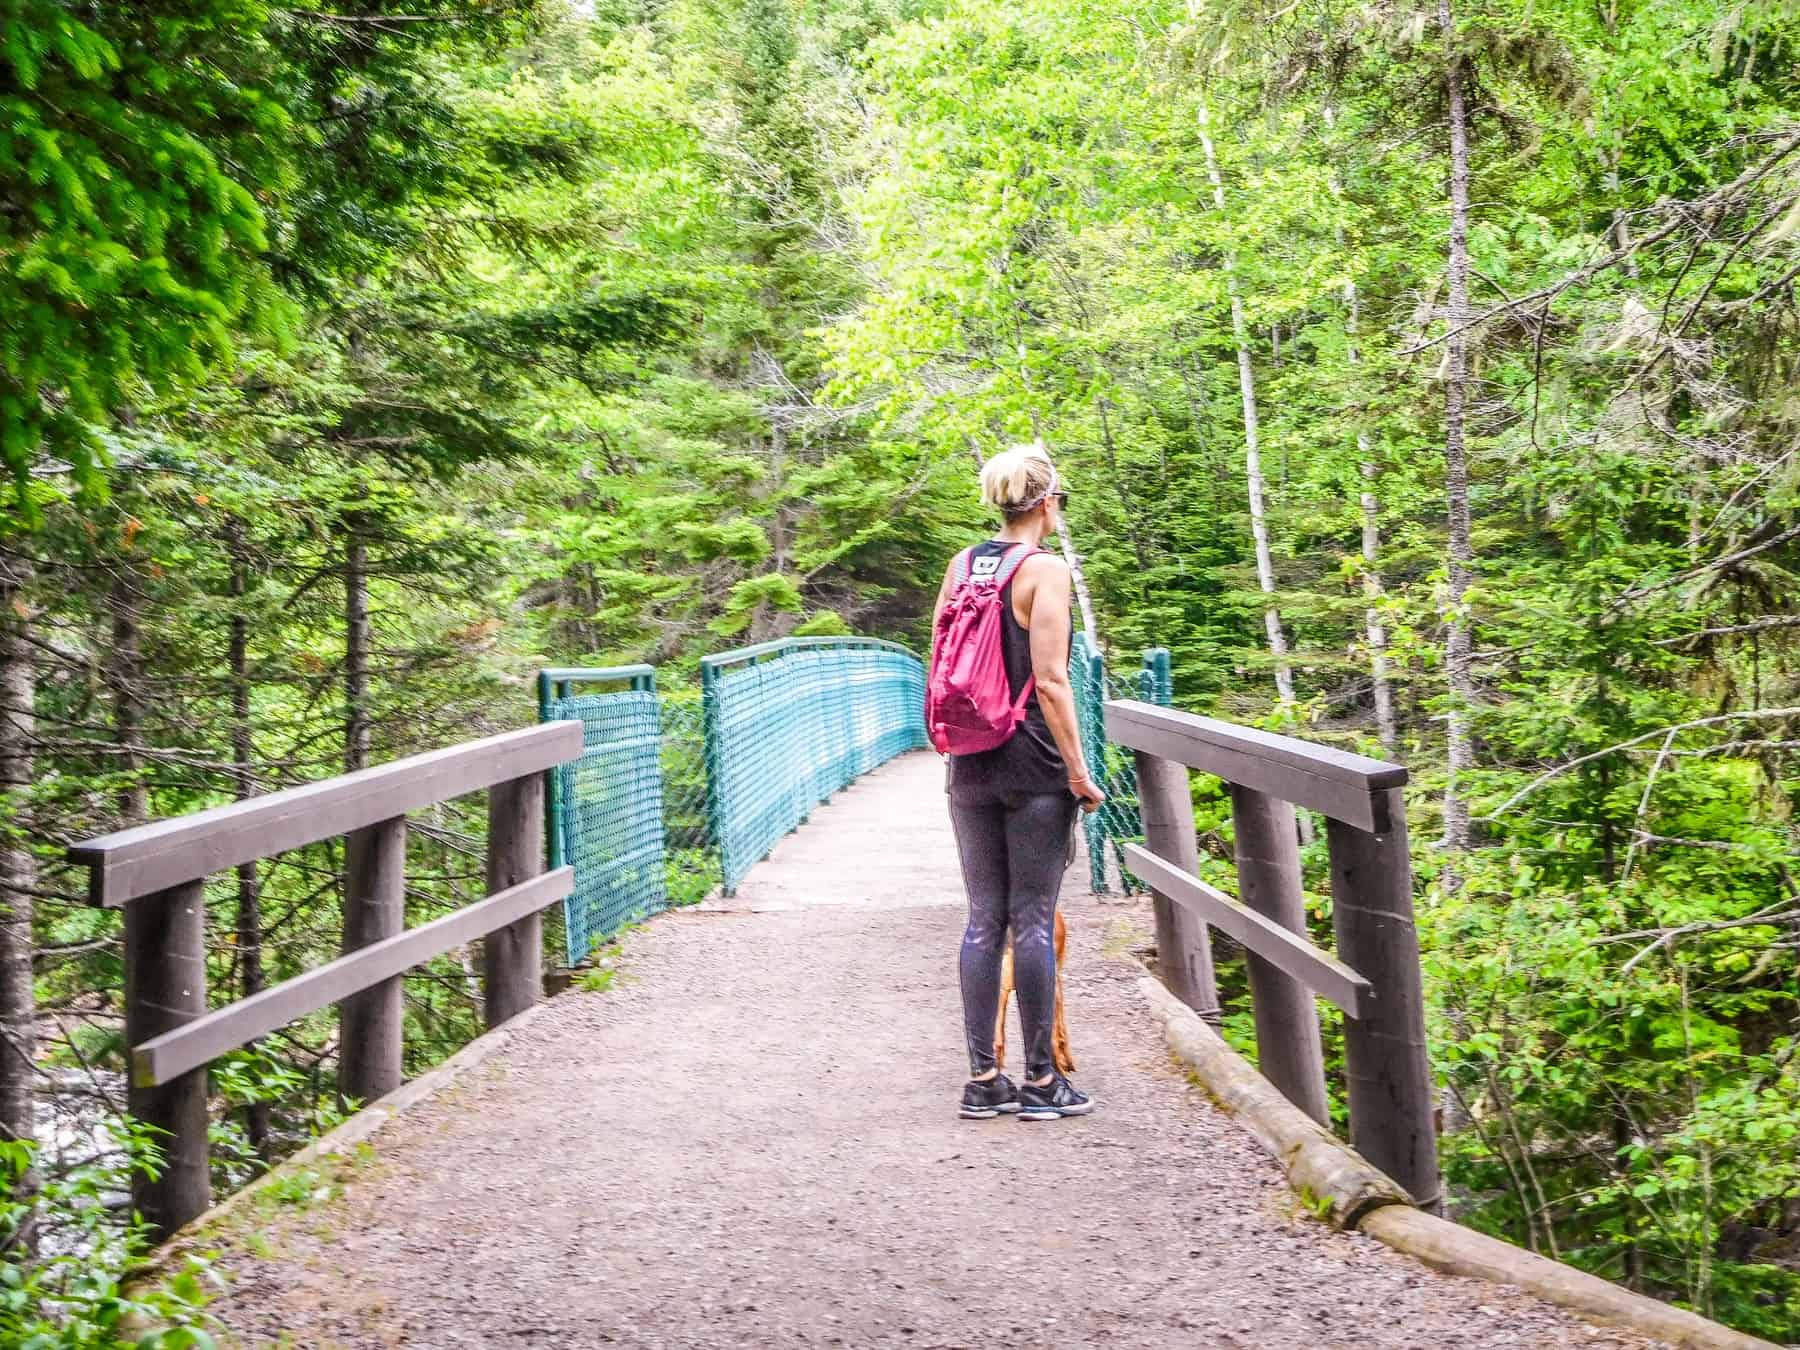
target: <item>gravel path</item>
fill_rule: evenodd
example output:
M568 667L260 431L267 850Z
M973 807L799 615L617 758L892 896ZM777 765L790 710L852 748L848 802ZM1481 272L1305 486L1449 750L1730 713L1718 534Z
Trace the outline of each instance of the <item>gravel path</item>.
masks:
M1146 906L1085 896L1069 876L1068 1012L1082 1083L1102 1104L1092 1118L1044 1124L957 1121L953 1108L963 1075L953 961L960 930L960 891L934 758L902 759L843 792L755 873L734 902L664 916L627 939L622 977L608 992L563 994L535 1022L532 1035L381 1131L371 1160L348 1165L323 1199L262 1202L228 1239L221 1263L233 1284L215 1310L242 1344L307 1346L960 1347L1003 1341L1073 1346L1360 1347L1642 1346L1642 1340L1592 1328L1511 1290L1437 1275L1365 1238L1335 1233L1299 1211L1273 1164L1174 1070L1121 955L1149 930Z

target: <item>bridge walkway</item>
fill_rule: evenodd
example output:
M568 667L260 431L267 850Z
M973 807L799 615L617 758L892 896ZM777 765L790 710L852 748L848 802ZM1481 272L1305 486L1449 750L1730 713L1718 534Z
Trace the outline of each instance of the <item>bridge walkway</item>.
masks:
M1084 895L1077 867L1064 890L1071 935L1065 987L1081 1082L1102 1104L1092 1118L1048 1124L958 1122L952 1109L963 1071L953 962L961 924L959 881L935 756L912 753L845 789L751 874L734 899L664 915L625 938L618 980L605 992L569 991L550 1002L501 1052L385 1125L359 1159L254 1198L208 1237L231 1284L215 1309L238 1344L318 1347L867 1346L1365 1347L1644 1346L1506 1289L1435 1274L1365 1237L1334 1232L1302 1211L1271 1160L1175 1070L1137 991L1129 950L1150 940L1148 902Z

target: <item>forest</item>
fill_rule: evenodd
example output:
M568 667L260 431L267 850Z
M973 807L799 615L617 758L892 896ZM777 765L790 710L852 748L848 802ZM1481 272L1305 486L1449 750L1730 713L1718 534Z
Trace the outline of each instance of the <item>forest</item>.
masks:
M385 0L11 1L0 7L0 452L10 473L0 551L0 1342L107 1347L133 1301L200 1318L206 1271L146 1293L120 1283L141 1242L119 1212L120 1179L155 1147L123 1127L120 927L62 855L78 839L530 722L538 666L648 662L679 687L711 650L792 634L872 634L924 647L943 560L986 527L973 482L985 454L1035 437L1063 467L1086 626L1121 667L1166 646L1180 706L1405 762L1450 1211L1463 1222L1775 1340L1800 1340L1800 605L1792 588L1800 554L1800 14L1788 0ZM318 845L219 879L209 892L212 989L245 995L337 954L342 848ZM214 1070L216 1183L225 1191L343 1116L329 1018L223 1060ZM481 893L481 822L447 807L415 823L407 912L430 917ZM448 957L406 979L409 1072L443 1059L482 1026L473 971ZM1204 866L1231 873L1228 803L1196 785ZM1308 897L1328 943L1330 894Z

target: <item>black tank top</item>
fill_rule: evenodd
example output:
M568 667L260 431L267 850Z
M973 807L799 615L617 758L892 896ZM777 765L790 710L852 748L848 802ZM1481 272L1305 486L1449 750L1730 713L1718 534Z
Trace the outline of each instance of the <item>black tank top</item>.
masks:
M949 789L984 787L1030 793L1068 792L1067 768L1051 734L1034 689L1025 706L1025 715L1014 734L1002 745L992 750L950 757ZM1002 591L1002 650L1010 691L1015 700L1032 672L1029 630L1017 621L1010 592L1018 573L1016 569ZM1009 541L989 540L975 546L971 560L1001 557L1017 546Z

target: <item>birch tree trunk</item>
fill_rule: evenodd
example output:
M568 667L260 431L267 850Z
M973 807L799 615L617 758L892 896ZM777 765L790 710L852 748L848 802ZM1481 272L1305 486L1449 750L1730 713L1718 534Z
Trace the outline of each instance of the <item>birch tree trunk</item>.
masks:
M1062 553L1071 572L1072 583L1084 629L1098 648L1100 637L1079 556L1073 546L1068 526L1065 521L1060 527L1057 535Z
M1101 643L1088 589L1078 554L1072 543L1072 535L1067 522L1063 520L1057 533L1061 552L1071 572L1072 587L1084 628L1097 649ZM1043 435L1037 414L1033 410L1032 419L1035 439L1039 447L1054 459L1054 454ZM1021 380L1027 390L1032 386L1021 365Z
M1066 519L1061 519L1057 533L1061 552L1070 569L1072 586L1084 629L1098 650L1101 640L1087 584L1078 553L1072 543L1072 533ZM1051 453L1040 432L1036 435L1039 445L1044 447L1047 454Z
M35 665L30 643L26 590L33 572L29 561L9 551L0 551L0 789L5 795L4 817L0 819L0 1137L29 1140L34 1137L34 1084L36 1041L33 972L33 918L37 871L30 845L28 797L33 776ZM22 1200L36 1194L36 1172L19 1179L12 1193ZM29 1249L31 1232L20 1235Z
M1365 635L1370 655L1371 683L1378 735L1385 750L1391 755L1397 754L1397 735L1388 670L1386 633L1377 607L1383 588L1379 566L1380 542L1379 503L1377 489L1379 470L1372 456L1367 431L1359 430L1356 437L1363 485L1359 503L1362 517L1361 552L1364 563L1363 584L1365 599ZM1354 279L1344 281L1348 343L1347 354L1351 367L1360 366L1358 293Z
M1465 433L1468 372L1468 231L1470 174L1462 58L1458 51L1450 0L1438 0L1438 15L1446 50L1445 85L1450 146L1450 223L1447 264L1448 331L1445 376L1445 457L1448 530L1447 558L1448 570L1446 668L1450 699L1447 727L1447 773L1444 797L1444 891L1453 894L1461 886L1461 856L1470 847L1469 814L1463 780L1473 761L1469 724L1474 698L1472 667L1473 633L1466 605L1473 563Z
M1264 481L1260 457L1257 399L1244 310L1234 254L1227 254L1225 262L1245 428L1245 472L1259 587L1269 599L1264 615L1268 646L1275 665L1275 679L1279 700L1284 704L1293 702L1294 690L1286 640L1274 597L1276 588L1266 522ZM1208 108L1203 96L1197 108L1197 125L1216 207L1222 214L1226 208L1226 199L1215 147L1210 134Z

